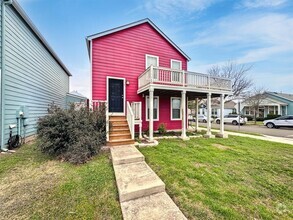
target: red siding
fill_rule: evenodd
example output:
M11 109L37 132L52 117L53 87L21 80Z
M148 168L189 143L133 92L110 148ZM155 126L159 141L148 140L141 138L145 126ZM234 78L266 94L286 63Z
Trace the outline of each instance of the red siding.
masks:
M145 99L141 95L137 95L138 83L138 77L145 69L145 54L159 56L159 66L170 68L170 60L173 59L182 61L182 67L185 71L187 68L187 59L165 39L154 29L147 23L145 23L140 25L102 37L92 40L92 100L106 100L106 89L107 85L106 80L107 76L126 78L131 84L126 86L126 100L131 102L134 101L142 101L143 105L143 127L145 130L148 126L145 120ZM167 129L181 129L181 121L170 121L170 96L164 96L160 98L159 104L160 112L159 118L160 122L154 122L154 129L157 129L159 123L167 123Z

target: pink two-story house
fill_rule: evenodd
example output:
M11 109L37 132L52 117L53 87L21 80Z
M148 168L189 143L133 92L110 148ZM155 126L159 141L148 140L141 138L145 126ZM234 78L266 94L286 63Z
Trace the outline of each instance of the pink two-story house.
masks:
M97 106L102 103L107 103L107 116L109 133L107 137L109 145L127 144L133 143L135 130L139 132L141 138L141 130L148 130L150 142L153 140L153 132L156 131L161 123L165 124L167 130L182 130L182 138L186 139L187 117L187 104L188 100L196 100L199 98L208 98L209 104L211 97L221 96L224 100L224 96L231 93L231 81L227 79L212 77L208 75L188 71L187 64L190 58L149 19L145 19L92 35L87 37L87 44L89 53L91 68L91 92L93 105ZM208 122L208 135L210 135L210 124Z

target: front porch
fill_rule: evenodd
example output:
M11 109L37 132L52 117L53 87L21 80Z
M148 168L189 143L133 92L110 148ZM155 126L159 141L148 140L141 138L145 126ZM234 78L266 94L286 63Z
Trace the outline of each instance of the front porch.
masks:
M163 97L167 95L170 96L170 111L165 113L169 115L172 120L172 115L177 110L172 108L173 104L172 99L177 97L180 101L180 117L175 119L181 121L181 138L184 140L189 140L186 134L188 122L187 108L188 110L188 101L194 100L196 104L196 115L195 130L198 130L198 123L199 99L207 99L207 131L205 137L210 138L214 137L211 132L211 98L220 97L220 116L221 120L220 127L220 132L216 135L219 137L226 137L224 130L224 98L232 92L231 84L231 80L229 79L217 77L213 77L209 75L181 70L176 70L167 68L150 66L147 70L138 77L138 89L137 93L142 95L143 97L147 96L148 109L155 109L154 103L155 97ZM149 141L153 143L154 137L154 119L158 119L155 112L147 110L148 118ZM160 123L163 123L167 121L159 119Z

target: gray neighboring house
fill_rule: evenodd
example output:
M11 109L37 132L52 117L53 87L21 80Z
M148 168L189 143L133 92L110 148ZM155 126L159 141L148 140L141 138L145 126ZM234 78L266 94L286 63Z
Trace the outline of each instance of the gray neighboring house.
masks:
M34 25L15 0L0 0L1 4L0 17L1 21L0 42L1 47L0 50L1 59L0 63L1 71L1 129L0 135L1 141L1 150L6 150L9 136L9 125L15 124L18 126L12 131L15 135L17 130L21 135L32 136L36 131L36 123L39 118L47 114L48 104L53 102L58 105L64 107L66 106L66 96L69 91L69 78L71 74L46 41Z
M74 103L76 107L87 107L89 100L88 98L77 91L73 91L67 94L66 99L67 106L68 108L71 103Z
M257 117L267 117L268 114L275 115L282 115L280 116L289 115L293 115L293 94L282 93L274 92L267 92L266 91L264 100L261 101L261 103L257 112ZM253 115L254 112L252 107L247 103L243 102L242 104L241 102L242 113L248 115Z

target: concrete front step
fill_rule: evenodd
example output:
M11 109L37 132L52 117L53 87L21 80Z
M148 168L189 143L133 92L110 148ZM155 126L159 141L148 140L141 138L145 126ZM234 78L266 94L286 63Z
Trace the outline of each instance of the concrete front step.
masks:
M113 165L125 164L129 163L142 162L144 161L144 156L138 151L136 147L127 145L128 146L123 146L114 148L110 148L112 161Z
M115 146L126 145L130 145L135 143L136 142L132 139L125 139L121 140L111 140L107 142L107 146Z
M120 140L131 139L131 134L130 133L126 134L112 134L112 132L111 132L109 137L110 141L113 140Z
M143 220L155 220L159 219L185 220L187 219L172 200L167 194L166 192L161 192L163 193L159 193L128 201L122 202L121 207L124 220L132 220L136 219Z
M117 165L113 165L115 173L118 190L120 202L123 202L142 197L151 195L156 193L165 192L165 185L163 182L148 165L144 162L138 162L136 163L123 164Z

